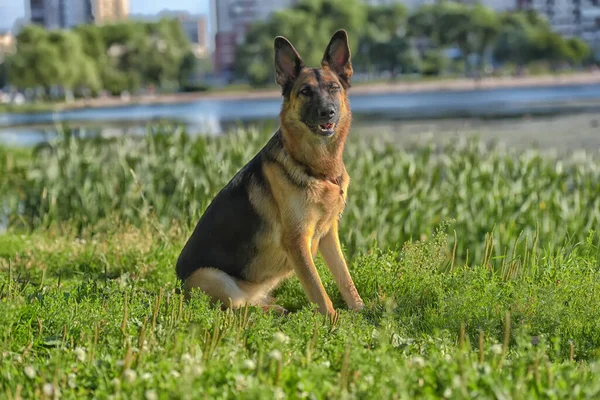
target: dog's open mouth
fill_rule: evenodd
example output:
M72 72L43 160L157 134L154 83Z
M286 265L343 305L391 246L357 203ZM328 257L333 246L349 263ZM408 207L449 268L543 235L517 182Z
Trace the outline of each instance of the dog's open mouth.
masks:
M336 125L335 123L326 123L318 125L318 129L319 129L321 133L328 135L332 134Z

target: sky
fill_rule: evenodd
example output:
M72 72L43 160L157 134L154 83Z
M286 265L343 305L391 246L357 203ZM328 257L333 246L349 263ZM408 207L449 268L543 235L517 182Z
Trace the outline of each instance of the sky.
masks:
M165 9L188 11L195 14L204 14L208 15L209 9L209 0L130 0L130 13L141 14L155 14ZM11 29L13 24L16 19L24 16L25 12L25 2L30 0L0 0L0 30Z

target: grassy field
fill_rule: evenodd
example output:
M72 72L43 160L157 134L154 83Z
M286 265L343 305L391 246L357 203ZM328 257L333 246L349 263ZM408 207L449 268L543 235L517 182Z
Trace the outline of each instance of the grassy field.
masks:
M284 318L251 308L225 313L211 306L200 293L187 304L178 293L173 265L194 224L215 194L264 143L270 132L241 132L218 138L190 137L178 126L153 126L147 136L104 140L75 138L66 133L50 145L31 150L0 148L0 195L9 229L0 239L0 398L245 398L249 399L318 398L469 398L530 399L594 398L600 395L600 241L596 231L600 223L600 156L592 151L556 159L532 151L505 152L475 141L402 150L380 141L352 139L344 156L352 179L348 207L343 217L341 237L356 284L367 306L363 313L348 312L321 259L317 263L325 286L340 314L333 324L313 311L295 277L274 292L278 302L294 312Z

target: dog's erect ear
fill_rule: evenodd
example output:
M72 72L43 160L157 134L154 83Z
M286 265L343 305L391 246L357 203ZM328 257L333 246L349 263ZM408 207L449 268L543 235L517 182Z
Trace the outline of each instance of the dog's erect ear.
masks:
M284 87L293 82L295 78L297 78L301 70L305 65L299 55L293 46L288 40L281 36L276 36L274 43L274 61L276 76L276 81L280 86Z
M351 63L351 54L348 42L348 36L345 30L341 29L336 32L332 37L321 62L322 66L327 66L340 77L343 82L349 86L350 82L350 78L353 74L353 69Z

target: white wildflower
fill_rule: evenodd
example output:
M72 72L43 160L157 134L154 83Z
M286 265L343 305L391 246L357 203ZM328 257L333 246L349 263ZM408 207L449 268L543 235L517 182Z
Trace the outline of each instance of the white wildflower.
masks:
M495 344L491 346L491 350L494 354L498 355L502 354L502 345L500 344Z
M416 356L412 358L412 364L419 368L423 367L425 364L425 360L422 358L424 357Z
M181 360L182 362L188 364L186 363L191 363L192 359L192 356L188 353L184 353L181 358Z
M191 369L191 371L192 375L197 376L198 376L202 375L204 371L204 367L201 365L194 365Z
M282 332L278 331L273 334L273 339L277 342L279 342L285 344L289 343L289 337Z
M247 381L245 376L242 374L236 374L234 378L235 379L236 389L239 391L243 390L247 385Z
M152 374L148 372L144 372L141 376L141 379L145 381L147 381L151 380L152 376Z
M157 391L151 390L146 390L145 393L145 399L148 400L158 400L158 396L156 392Z
M31 379L34 379L36 375L36 373L35 369L31 366L27 366L24 368L24 372L27 377Z
M282 355L280 351L276 349L274 349L269 353L269 357L277 361L281 361L282 357Z
M113 378L111 382L113 386L118 387L119 387L121 382L119 378L118 377L114 377L116 378Z
M396 348L402 345L404 341L397 333L393 333L391 337L391 342L392 346Z
M456 375L454 375L452 379L452 387L457 388L459 388L462 384L460 376Z
M182 375L177 371L175 370L171 370L169 374L175 378L178 378Z
M450 398L452 395L452 389L449 387L448 387L444 390L443 395L443 397L446 398Z
M285 394L282 389L278 387L274 389L274 398L277 400L282 400L286 398Z
M81 347L77 347L74 351L76 358L81 362L85 362L86 358L86 353L85 349Z
M252 370L254 370L256 367L256 362L250 359L245 359L243 363L245 369Z
M126 369L123 373L124 378L128 383L132 383L136 381L137 375L136 371L131 369Z
M76 376L74 373L70 373L67 377L67 383L70 388L74 389L76 386Z
M49 397L53 396L54 392L54 386L50 383L45 383L43 386L43 391L45 395Z
M330 361L326 360L322 362L321 365L326 368L330 368L331 365Z

